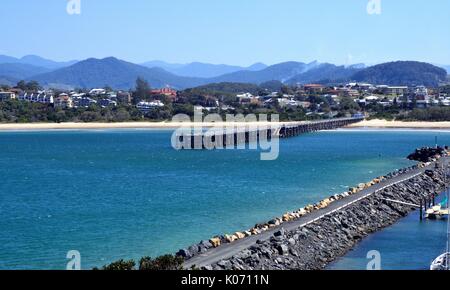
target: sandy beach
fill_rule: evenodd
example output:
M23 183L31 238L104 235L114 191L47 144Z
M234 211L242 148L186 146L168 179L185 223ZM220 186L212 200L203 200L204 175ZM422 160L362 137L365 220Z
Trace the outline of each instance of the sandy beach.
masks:
M21 124L13 123L14 124L6 123L0 124L0 131L18 131L22 130L26 131L31 130L73 130L108 129L174 129L182 127L189 127L193 125L193 123L170 122L125 122L121 123L25 123ZM371 128L369 129L383 128L402 129L400 128L417 129L450 129L450 122L407 122L397 121L375 120L367 120L348 126L348 128ZM271 124L267 122L261 123L255 123L251 122L247 123L243 122L237 122L233 124L238 127L264 125ZM216 123L203 123L204 127L224 126L229 125L229 123L221 122ZM281 122L277 124L291 124L298 123L300 122Z
M450 122L413 122L391 121L375 119L373 120L367 120L357 123L350 125L349 128L390 128L395 129L395 128L399 129L403 128L414 129L450 129Z
M41 123L5 124L7 123L0 124L0 131L41 130L78 130L101 129L176 129L182 127L191 127L195 123L167 122L125 122L121 123ZM250 126L267 125L272 124L269 122L257 122L259 123L251 122L246 123L244 122L235 122L234 125L239 127ZM229 123L221 122L215 123L201 123L205 127L212 127L216 126L223 127L229 125ZM278 124L290 124L296 122L284 122Z

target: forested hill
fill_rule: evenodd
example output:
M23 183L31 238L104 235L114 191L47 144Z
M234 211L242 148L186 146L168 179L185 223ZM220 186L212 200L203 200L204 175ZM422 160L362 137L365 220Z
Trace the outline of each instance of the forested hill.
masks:
M447 77L447 73L445 69L427 63L411 61L399 61L395 62L385 63L369 67L354 74L352 77L355 81L363 82L367 82L375 84L398 85L412 86L419 85L431 86L434 87L439 85L439 83L445 81Z

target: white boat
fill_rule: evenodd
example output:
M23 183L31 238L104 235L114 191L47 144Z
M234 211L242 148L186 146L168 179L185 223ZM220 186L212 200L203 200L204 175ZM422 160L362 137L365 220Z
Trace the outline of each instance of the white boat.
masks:
M450 253L445 253L440 256L433 261L430 267L430 270L436 271L441 270L449 270L449 265L448 260L450 257Z
M449 209L444 209L443 210L442 205L438 205L431 208L426 211L426 218L429 219L441 219L448 218L449 214Z

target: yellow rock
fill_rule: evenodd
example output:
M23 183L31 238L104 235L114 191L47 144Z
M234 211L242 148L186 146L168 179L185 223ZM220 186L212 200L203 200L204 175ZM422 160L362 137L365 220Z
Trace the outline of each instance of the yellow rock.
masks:
M210 239L210 242L215 248L220 246L221 245L221 241L220 238L214 238Z
M227 242L231 243L238 239L235 235L225 235L225 238Z
M233 235L237 237L237 239L241 239L245 238L246 235L245 234L240 232L237 232Z

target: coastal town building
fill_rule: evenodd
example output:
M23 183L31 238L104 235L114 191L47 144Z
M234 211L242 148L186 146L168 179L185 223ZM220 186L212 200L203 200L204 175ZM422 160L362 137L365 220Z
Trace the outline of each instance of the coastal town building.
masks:
M73 97L73 106L76 108L84 107L87 108L93 105L97 104L97 101L91 98L84 95L83 96L79 96Z
M101 107L105 108L106 107L113 106L117 106L117 102L109 98L105 98L101 99L98 103Z
M101 89L98 88L90 90L89 95L93 96L97 96L106 94L107 93L105 89Z
M54 99L54 105L56 108L60 108L64 109L73 108L73 101L71 97L67 94L65 93L61 93L59 96Z
M119 103L126 104L131 104L131 94L129 92L119 91L118 91L116 96Z
M261 105L261 97L259 96L255 96L250 93L242 93L244 94L240 94L236 95L237 99L238 99L239 103L244 104L250 104Z
M378 87L377 85L377 90L381 91L382 94L389 95L395 95L400 96L406 94L408 91L408 86L393 86L379 85Z
M296 101L292 98L279 98L278 101L279 106L282 108L287 107L292 108L296 108L300 106L301 106L301 102L297 101Z
M168 97L173 100L176 99L177 95L177 91L169 87L165 87L165 88L151 90L151 94L154 95L163 95L167 97Z
M9 91L7 92L0 92L0 101L7 101L9 100L16 99L16 94L13 92L9 92Z
M43 92L31 93L26 92L20 95L19 95L18 99L21 101L31 102L34 103L53 104L54 102L54 98L52 94L48 94L45 92Z
M320 93L324 91L326 87L320 84L307 84L302 87L304 88L305 92L310 93Z
M136 105L137 109L143 113L147 113L150 111L155 109L164 107L164 103L163 103L159 100L155 100L150 102L142 101L140 102Z

